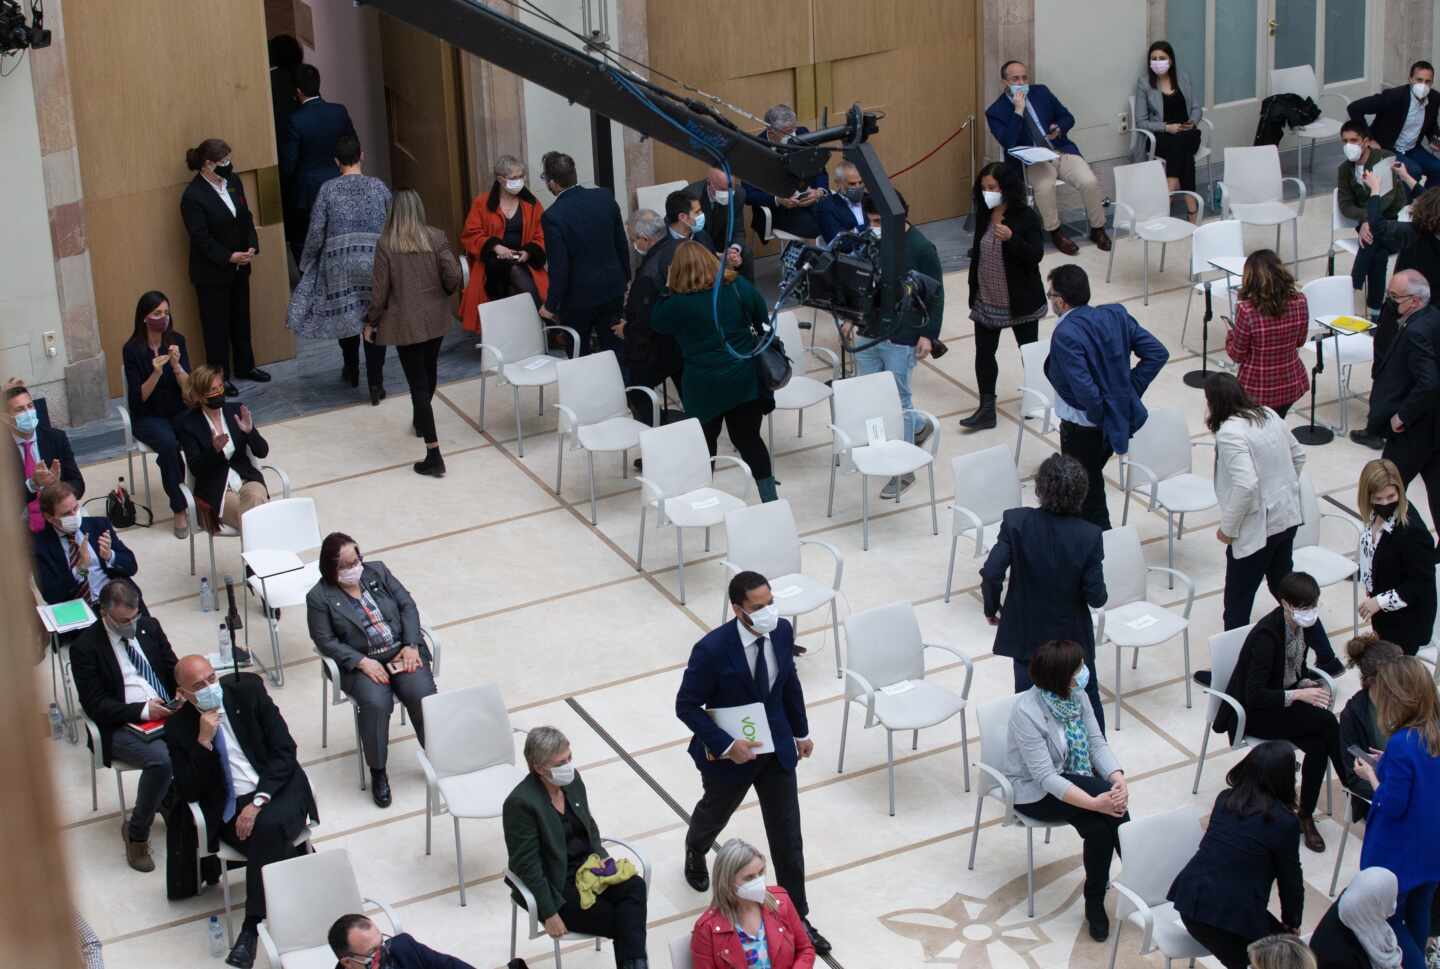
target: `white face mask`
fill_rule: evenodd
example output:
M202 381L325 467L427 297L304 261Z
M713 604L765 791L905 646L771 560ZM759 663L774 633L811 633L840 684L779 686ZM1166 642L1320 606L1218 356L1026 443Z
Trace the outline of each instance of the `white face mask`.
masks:
M1315 625L1319 617L1318 608L1313 607L1308 609L1291 609L1291 616L1296 625L1302 628L1308 628Z
M878 225L870 225L869 230L874 237L880 238L882 234L882 227Z
M741 899L759 904L765 903L767 893L764 875L761 875L741 883L736 889L736 896Z
M1358 162L1363 154L1364 148L1362 144L1358 143L1350 143L1348 142L1343 144L1342 149L1345 157L1351 162Z
M761 635L768 635L776 629L780 618L778 609L773 603L748 614L749 625Z
M576 776L576 770L573 763L568 763L548 768L548 772L552 783L563 788L573 782Z
M354 566L337 570L337 579L343 585L356 585L360 582L363 571L363 564L358 562Z
M987 208L994 209L1000 206L1003 202L1003 194L998 191L987 191L982 191L982 197Z
M525 188L525 181L522 177L515 179L509 179L504 182L504 187L506 191L513 195L517 195Z
M1166 74L1170 68L1170 61L1167 59L1152 59L1149 63L1150 69L1158 76Z
M1416 82L1411 85L1411 90L1414 97L1418 100L1423 100L1427 97L1431 86L1423 82Z
M719 204L728 204L731 194L729 190L717 190L712 192L712 197L715 202Z
M81 513L77 512L73 514L59 517L59 526L62 531L68 535L75 535L80 529L83 517Z

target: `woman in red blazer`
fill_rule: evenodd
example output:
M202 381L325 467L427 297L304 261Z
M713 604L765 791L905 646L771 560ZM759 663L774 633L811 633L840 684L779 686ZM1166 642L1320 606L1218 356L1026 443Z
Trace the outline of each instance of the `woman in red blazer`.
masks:
M1247 257L1239 291L1236 318L1226 340L1226 353L1239 364L1237 378L1249 397L1257 403L1269 407L1282 417L1309 389L1308 374L1297 350L1306 342L1310 322L1307 298L1296 288L1295 280L1273 250L1261 249Z
M485 302L523 292L529 293L539 309L548 293L548 276L545 270L546 256L541 219L543 208L525 185L526 166L514 156L502 155L494 167L495 180L488 194L474 199L461 235L461 245L469 261L470 277L461 301L462 324L467 331L480 332L478 306Z
M731 839L721 846L712 870L712 904L701 916L692 930L691 953L694 969L813 969L817 957L804 923L786 891L778 887L765 885L765 857L754 847L739 839Z

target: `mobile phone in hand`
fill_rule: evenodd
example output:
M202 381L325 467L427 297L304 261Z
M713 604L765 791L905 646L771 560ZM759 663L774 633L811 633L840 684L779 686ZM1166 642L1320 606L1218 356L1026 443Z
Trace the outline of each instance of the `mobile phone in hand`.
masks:
M1348 753L1363 761L1372 768L1376 766L1377 760L1373 754L1357 745L1352 744L1347 749Z
M172 712L177 711L184 706L185 702L183 699L177 696L173 698L167 703L162 704L166 709L172 711Z
M387 671L393 674L399 674L404 672L404 662L398 658L386 664Z

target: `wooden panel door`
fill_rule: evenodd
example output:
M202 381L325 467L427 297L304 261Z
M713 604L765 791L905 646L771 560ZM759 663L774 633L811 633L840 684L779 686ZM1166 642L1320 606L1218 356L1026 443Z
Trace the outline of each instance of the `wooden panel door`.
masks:
M386 108L389 125L392 182L395 189L413 188L421 195L429 222L445 231L453 243L457 243L469 202L466 145L463 130L459 81L459 58L457 50L439 39L383 14L380 27Z

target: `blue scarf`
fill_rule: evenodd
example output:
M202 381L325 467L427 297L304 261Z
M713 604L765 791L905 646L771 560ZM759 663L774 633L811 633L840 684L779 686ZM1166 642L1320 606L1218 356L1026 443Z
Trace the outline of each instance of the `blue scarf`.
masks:
M1040 690L1039 694L1050 712L1063 726L1068 750L1062 773L1088 776L1093 773L1088 742L1088 736L1083 720L1083 714L1079 691L1072 689L1070 698L1064 699L1046 690Z

